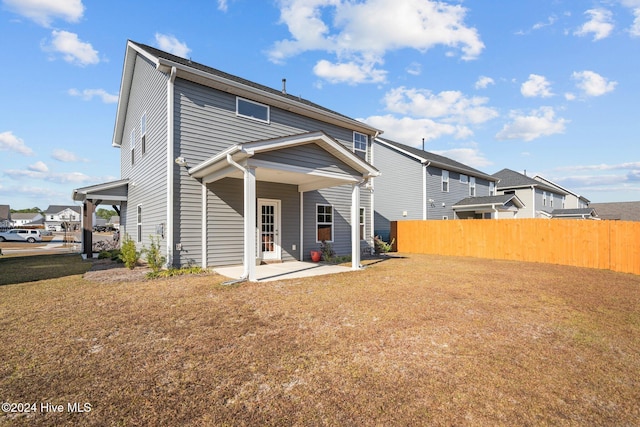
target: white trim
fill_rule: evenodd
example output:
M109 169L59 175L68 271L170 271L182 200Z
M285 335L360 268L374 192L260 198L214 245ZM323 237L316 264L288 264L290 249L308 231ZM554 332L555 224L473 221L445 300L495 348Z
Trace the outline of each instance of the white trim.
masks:
M427 163L422 163L422 203L423 207L422 211L422 219L427 221L428 217L428 210L427 187L427 167L430 165Z
M144 156L146 153L146 140L147 130L146 132L147 124L147 113L148 112L144 111L140 119L140 126L141 148L141 156ZM143 118L144 120L144 127L143 124Z
M367 149L368 147L369 135L361 132L353 131L352 142L352 148L354 152L361 152L365 153L365 160L366 158ZM365 137L365 149L356 148L356 135L363 136Z
M359 220L360 214L360 183L352 185L352 189L351 224L352 267L352 270L356 270L360 269L360 229L360 224ZM335 218L332 214L332 220Z
M299 205L300 211L299 213L300 217L300 236L299 245L299 260L302 261L304 260L304 244L303 246L304 240L304 192L299 192L300 202L300 207Z
M450 175L448 170L442 169L441 182L441 192L445 192L446 193L450 192ZM445 181L447 185L447 189L445 191L444 189L444 185ZM445 180L445 176L446 174L446 178Z
M315 239L316 243L322 243L318 238L318 225L322 224L325 225L330 223L324 222L318 222L318 207L321 206L327 207L331 207L331 239L327 242L334 242L335 220L335 209L332 204L324 203L316 203L314 212L315 218Z
M326 178L342 180L349 182L360 182L363 177L355 177L351 175L343 174L335 172L325 171L314 169L282 163L256 159L247 159L247 165L255 167L270 169L315 176Z
M245 118L263 123L270 124L270 106L238 96L236 96L236 117L240 117ZM242 101L262 107L266 108L267 119L265 120L261 118L256 117L243 114L239 113L239 105L240 101Z
M258 197L257 202L258 225L257 223L258 235L261 236L262 231L261 227L262 223L261 207L267 205L275 205L274 220L275 220L274 229L274 248L273 255L265 258L261 248L261 241L257 241L257 245L260 249L258 255L264 259L269 260L281 260L282 256L281 222L281 200L277 199L259 198Z
M174 158L174 85L176 74L176 68L173 66L167 80L167 154L166 162L167 172L167 207L166 230L167 234L166 251L166 266L173 266L174 232L174 223L173 225L174 209L173 205L174 199L174 193L173 188L174 182L174 169L176 166Z
M142 234L143 220L142 222L142 204L137 204L136 207L136 233L137 231L136 242L138 243L142 243L143 239Z
M202 259L201 266L205 270L208 266L208 259L207 252L208 244L207 240L208 236L207 229L207 192L206 183L202 183L201 193L202 197L201 204L201 220L202 224L201 237L202 241L201 248L202 253L201 258Z

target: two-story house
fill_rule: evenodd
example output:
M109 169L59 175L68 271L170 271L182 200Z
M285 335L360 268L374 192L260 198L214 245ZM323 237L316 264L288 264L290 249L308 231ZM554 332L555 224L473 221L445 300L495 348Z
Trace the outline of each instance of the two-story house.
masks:
M44 221L45 229L55 231L60 231L67 227L67 230L72 230L79 229L81 222L81 209L79 206L69 205L70 206L62 205L50 205L44 213Z
M75 190L72 198L83 203L85 223L89 223L93 209L99 204L119 205L121 235L129 235L139 246L149 245L151 237L159 239L169 265L197 264L205 267L240 264L244 266L244 277L254 281L256 261L309 260L309 250L318 248L322 241L330 242L337 254L351 254L353 269L359 268L361 252L372 249L372 195L369 181L379 173L371 163L371 143L380 131L363 123L280 90L273 89L130 40L127 44L112 145L121 151L121 180ZM85 224L85 251L91 238Z
M37 213L13 213L11 218L12 226L16 228L27 226L41 226L44 222L44 218L42 214L35 212Z
M374 163L382 174L374 180L375 214L375 233L384 239L388 239L391 221L407 219L440 220L445 219L473 219L496 218L499 212L505 215L514 215L524 204L515 196L496 195L497 178L447 157L379 137L375 139L373 151Z
M518 218L551 218L553 210L563 209L563 205L569 193L565 190L561 188L547 183L541 180L537 180L515 171L506 168L492 175L499 180L496 188L497 194L509 195L513 194L517 195L524 205L518 214ZM501 218L505 217L503 213L499 213L497 217Z

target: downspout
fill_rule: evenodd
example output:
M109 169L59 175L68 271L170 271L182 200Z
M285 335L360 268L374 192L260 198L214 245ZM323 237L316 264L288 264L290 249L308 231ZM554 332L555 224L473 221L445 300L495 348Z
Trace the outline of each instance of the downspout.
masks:
M174 224L173 220L174 214L174 193L173 189L174 181L174 90L174 84L177 70L175 66L172 66L167 84L167 134L168 138L167 147L167 222L166 233L167 237L166 256L166 266L170 268L173 264L174 230Z
M427 169L430 165L432 161L427 161L426 163L422 163L423 168L422 172L423 172L423 208L423 220L427 220L428 219L428 215L427 182Z
M357 270L361 268L360 257L360 238L359 234L360 224L359 220L360 216L360 189L368 183L370 177L363 177L363 179L352 187L352 208L351 217L352 227L351 231L352 249L352 270ZM357 188L357 195L354 190Z

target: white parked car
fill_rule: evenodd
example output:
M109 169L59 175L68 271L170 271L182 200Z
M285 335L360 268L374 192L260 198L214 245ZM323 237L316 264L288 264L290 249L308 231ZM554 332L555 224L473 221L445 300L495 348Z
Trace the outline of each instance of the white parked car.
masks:
M9 241L16 241L33 243L42 241L42 237L39 230L25 229L14 229L4 232L0 232L0 242Z

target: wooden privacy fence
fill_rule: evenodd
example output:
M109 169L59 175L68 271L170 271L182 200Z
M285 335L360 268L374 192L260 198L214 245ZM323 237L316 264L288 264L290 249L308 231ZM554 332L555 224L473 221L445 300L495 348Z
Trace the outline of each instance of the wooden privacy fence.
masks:
M549 263L611 270L626 273L640 274L640 222L543 219L506 219L504 220L455 220L399 221L391 223L391 238L395 238L395 249L399 252L448 255Z

